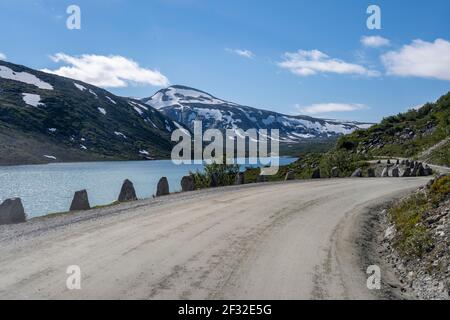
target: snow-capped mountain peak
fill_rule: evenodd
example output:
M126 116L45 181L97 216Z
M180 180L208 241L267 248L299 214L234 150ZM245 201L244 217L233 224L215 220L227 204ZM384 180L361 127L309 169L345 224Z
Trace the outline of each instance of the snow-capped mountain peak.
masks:
M235 104L219 99L203 91L188 87L185 86L175 85L159 91L151 97L143 100L146 103L157 109L161 109L167 107L177 105L183 106L185 104L193 104L216 105L221 105L226 104L235 105Z
M231 129L239 129L246 130L254 128L259 129L279 129L281 142L292 143L307 139L318 138L329 138L350 133L359 128L366 128L372 124L344 121L319 119L305 116L290 116L271 111L263 110L241 105L223 100L203 91L183 86L173 86L159 91L151 97L141 100L145 103L157 109L172 120L184 125L192 130L194 121L198 120L203 122L203 129L218 129L222 130Z

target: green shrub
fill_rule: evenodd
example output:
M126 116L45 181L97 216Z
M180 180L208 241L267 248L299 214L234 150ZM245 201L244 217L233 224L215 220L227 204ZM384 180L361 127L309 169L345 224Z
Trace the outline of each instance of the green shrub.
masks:
M442 146L432 151L428 159L426 160L429 162L437 165L450 166L450 142L447 142Z
M358 130L349 135L344 136L339 139L337 143L337 150L355 151L358 150L369 150L373 155L399 157L416 157L424 151L450 136L450 92L443 96L435 103L429 103L425 105L418 110L411 110L405 113L385 118L378 124L374 125L366 130ZM445 165L450 165L450 156L448 144L434 152L428 161L438 164Z
M337 146L337 148L338 150L343 149L349 151L355 150L357 148L358 144L359 143L358 138L353 135L345 135L338 139Z
M430 196L433 206L437 206L439 203L450 195L450 174L448 174L436 180L433 184L430 189Z
M201 172L197 170L195 173L191 172L189 173L194 179L196 189L201 189L210 187L214 174L217 178L218 186L226 186L234 184L235 178L240 169L239 165L226 164L226 163L221 164L214 162L204 166L204 171Z

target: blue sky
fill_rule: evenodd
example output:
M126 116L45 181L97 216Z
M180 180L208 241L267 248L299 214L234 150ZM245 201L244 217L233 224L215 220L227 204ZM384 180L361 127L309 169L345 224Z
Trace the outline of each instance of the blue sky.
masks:
M290 114L307 114L318 117L370 121L379 121L382 117L400 112L438 98L450 90L450 4L449 0L415 1L397 1L323 0L310 1L292 0L148 0L144 1L114 0L0 0L0 52L8 61L39 69L91 78L94 84L100 84L117 95L140 97L150 96L167 83L191 86L208 92L218 97L243 104ZM366 25L367 7L373 3L381 8L382 30L369 30ZM81 30L70 30L66 28L67 6L75 4L81 8ZM105 64L97 71L91 66L100 60ZM107 74L107 79L97 79L106 71L121 74ZM113 84L105 81L117 77ZM369 37L364 45L362 37ZM124 59L111 59L117 55Z

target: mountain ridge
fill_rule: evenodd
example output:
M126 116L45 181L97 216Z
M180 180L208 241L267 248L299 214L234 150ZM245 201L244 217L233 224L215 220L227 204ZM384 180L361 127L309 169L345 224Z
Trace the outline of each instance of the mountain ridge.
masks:
M200 119L203 123L203 129L241 129L245 130L252 129L280 129L281 142L290 143L296 143L310 139L322 139L333 138L350 133L357 129L366 128L373 124L353 121L345 121L315 118L303 115L291 116L276 112L242 105L218 98L204 91L182 85L175 85L160 90L150 97L141 99L142 102L157 109L172 120L180 123L193 130L193 121Z
M0 137L2 138L0 160L0 164L16 164L45 163L57 161L124 160L161 159L169 157L173 143L170 140L171 132L177 128L173 122L156 110L141 103L141 101L117 96L104 89L80 81L62 77L4 61L0 61Z

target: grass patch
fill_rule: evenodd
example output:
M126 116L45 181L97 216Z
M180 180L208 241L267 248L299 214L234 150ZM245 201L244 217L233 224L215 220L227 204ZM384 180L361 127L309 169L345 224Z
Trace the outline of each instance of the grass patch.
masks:
M429 162L437 165L450 166L450 142L448 142L441 147L434 150L433 150L427 160Z
M310 179L314 171L319 167L322 178L329 178L334 167L338 168L338 177L349 177L357 168L361 168L364 172L369 166L368 160L374 159L368 154L357 154L356 152L350 151L338 147L324 154L318 153L311 153L306 155L295 162L285 167L281 167L278 174L272 178L269 178L269 181L274 180L283 180L287 172L291 170L294 171L297 179Z
M389 216L395 225L397 230L397 235L394 244L402 255L409 256L421 257L432 246L432 242L430 234L426 227L421 224L423 214L430 206L427 198L425 194L419 193L411 196L392 207L389 211Z
M111 203L110 204L102 205L95 206L91 208L91 210L96 209L100 209L107 208L121 204L120 203L119 201L115 201Z
M55 217L68 215L78 213L83 211L67 211L65 212L59 212L46 214L46 215L34 218L35 219L43 220L53 218ZM112 207L117 205L121 203L117 201L112 202L112 203L104 205L100 205L92 207L90 210L85 210L87 211Z
M438 206L441 202L449 197L450 191L450 174L437 179L432 185L429 191L416 193L401 201L389 209L388 215L390 219L394 224L397 230L397 234L394 240L394 244L401 254L408 257L413 257L420 258L427 252L433 248L433 240L431 235L431 231L427 226L423 218L426 212Z

